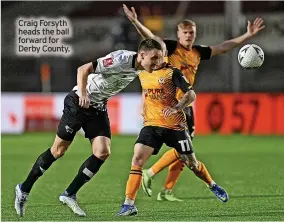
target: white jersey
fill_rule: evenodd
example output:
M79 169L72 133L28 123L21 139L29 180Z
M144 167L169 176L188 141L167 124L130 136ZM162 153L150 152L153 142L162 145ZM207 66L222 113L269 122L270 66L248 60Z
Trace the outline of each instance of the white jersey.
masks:
M104 57L97 59L97 62L94 62L94 66L95 72L89 75L88 77L86 89L87 93L91 101L91 105L100 110L104 110L107 102L113 95L115 95L123 89L132 81L138 76L141 71L135 69L134 67L137 53L135 52L124 50L119 50L111 53ZM75 86L73 90L78 90L78 86ZM80 96L79 91L75 92Z

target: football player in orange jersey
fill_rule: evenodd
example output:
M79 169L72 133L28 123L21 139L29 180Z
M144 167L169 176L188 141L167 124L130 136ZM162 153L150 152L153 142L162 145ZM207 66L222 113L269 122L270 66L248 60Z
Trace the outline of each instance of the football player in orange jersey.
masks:
M183 159L188 167L192 166L189 164L192 155L194 155L190 137L186 130L186 121L183 109L195 100L196 96L191 86L179 69L178 69L166 64L157 69L152 73L142 71L139 76L143 92L144 100L143 106L144 126L141 130L134 146L134 153L131 164L131 169L127 183L125 195L126 197L118 216L130 216L135 215L139 212L134 204L138 190L141 184L142 178L142 167L150 156L157 154L164 143L171 147L174 147L174 155ZM177 100L176 95L177 88L181 90L184 94L180 101Z
M194 83L196 73L201 60L209 59L213 56L225 53L238 46L249 39L254 36L260 31L265 28L263 19L257 17L252 24L249 20L246 33L240 36L217 45L211 46L194 45L196 34L196 24L190 20L184 20L177 25L177 33L178 41L172 40L163 40L166 44L168 52L168 62L181 70L192 86ZM184 167L183 162L177 159L172 150L168 150L149 170L143 170L143 181L142 186L144 191L148 196L152 196L151 184L152 178L158 173L168 166L169 166L168 174L163 188L156 199L161 200L178 201L179 199L175 198L172 192L172 190L178 179ZM161 38L155 35L138 20L137 15L134 8L128 9L127 5L123 5L124 12L128 18L136 28L142 37L147 38L152 38L161 40ZM190 106L183 111L186 113L186 120L192 140L194 135L194 116L192 107ZM222 201L224 201L218 197L218 193L215 192L215 183L212 179L211 183L205 181L214 194ZM200 161L197 167L192 166L193 171L199 178L198 170L202 165L205 167ZM179 90L177 97L179 100L183 93Z

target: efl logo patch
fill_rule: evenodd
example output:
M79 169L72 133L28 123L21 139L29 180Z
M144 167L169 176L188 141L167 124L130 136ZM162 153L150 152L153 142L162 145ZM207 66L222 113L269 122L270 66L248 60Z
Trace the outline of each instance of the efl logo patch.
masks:
M113 64L113 58L106 58L108 59L104 59L103 62L103 66L106 67L107 67Z

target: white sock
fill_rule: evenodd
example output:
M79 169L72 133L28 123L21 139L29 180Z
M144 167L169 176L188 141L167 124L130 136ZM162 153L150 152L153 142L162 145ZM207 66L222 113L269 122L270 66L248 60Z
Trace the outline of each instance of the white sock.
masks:
M162 191L171 192L172 190L173 189L168 189L164 187L163 186Z
M147 170L147 175L151 178L155 175L152 169L153 168L151 168Z
M134 200L130 199L126 197L125 201L124 202L125 205L134 205Z

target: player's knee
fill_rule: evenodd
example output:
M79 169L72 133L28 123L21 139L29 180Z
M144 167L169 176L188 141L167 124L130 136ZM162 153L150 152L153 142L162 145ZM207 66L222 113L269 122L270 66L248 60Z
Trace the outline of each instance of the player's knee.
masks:
M66 141L62 139L58 136L56 135L54 142L50 150L52 155L53 155L53 157L57 159L63 156L67 150L70 145L71 145L72 141Z
M97 152L93 153L95 156L102 160L106 160L111 154L110 149L109 150L101 151L102 152Z
M64 145L53 145L51 148L51 153L54 157L55 158L57 159L63 156L68 148L68 146Z
M137 155L135 153L132 159L132 166L144 167L143 166L144 162L143 164L143 159L142 155Z
M105 160L110 156L111 152L110 148L111 144L110 139L105 137L103 137L99 136L101 137L96 137L96 138L92 140L92 147L93 155L94 155L98 158L102 160Z
M188 167L193 171L198 171L199 167L199 165L198 161L189 161L188 163Z
M94 148L93 149L93 154L97 157L102 160L106 160L111 154L110 145L108 142L107 144L105 144L98 149Z

